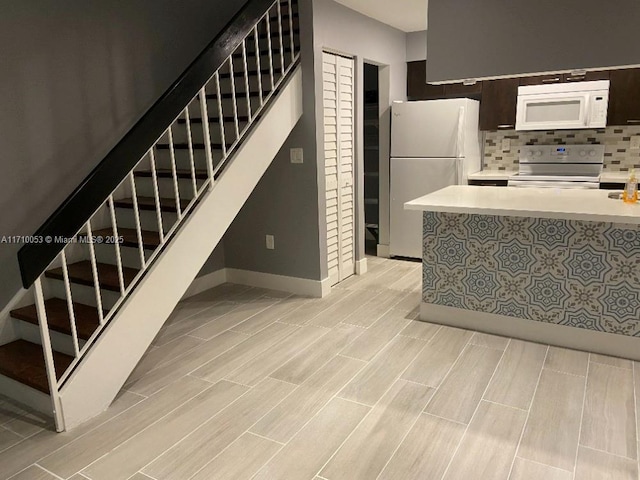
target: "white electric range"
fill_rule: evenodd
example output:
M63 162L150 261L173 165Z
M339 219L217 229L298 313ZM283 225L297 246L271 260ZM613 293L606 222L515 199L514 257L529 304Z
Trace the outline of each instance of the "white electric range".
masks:
M509 178L508 185L518 187L580 188L585 189L599 189L599 176L601 175L604 161L605 145L534 145L521 148L519 158L519 173Z

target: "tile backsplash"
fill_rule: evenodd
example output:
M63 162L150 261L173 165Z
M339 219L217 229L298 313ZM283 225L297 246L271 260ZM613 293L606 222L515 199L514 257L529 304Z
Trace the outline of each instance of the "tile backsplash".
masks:
M616 126L595 130L524 131L505 130L485 132L484 139L484 154L483 169L488 170L517 170L520 147L527 145L570 144L602 144L606 145L604 164L604 170L610 172L627 171L631 168L640 168L640 150L630 150L630 140L632 136L640 136L640 126ZM510 150L506 152L502 151L502 141L506 138L511 140Z

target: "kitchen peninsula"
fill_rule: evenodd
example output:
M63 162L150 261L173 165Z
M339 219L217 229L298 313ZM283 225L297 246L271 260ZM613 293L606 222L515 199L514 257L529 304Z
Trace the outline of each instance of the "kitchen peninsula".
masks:
M640 360L640 204L628 204L608 198L608 192L603 190L459 186L446 188L406 203L405 209L423 211L423 280L420 319L427 321Z

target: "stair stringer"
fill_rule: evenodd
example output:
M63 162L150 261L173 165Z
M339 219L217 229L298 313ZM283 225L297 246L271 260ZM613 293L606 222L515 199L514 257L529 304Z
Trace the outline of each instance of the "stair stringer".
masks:
M235 155L214 186L202 199L134 290L60 391L64 430L69 430L106 410L112 402L147 349L221 239L271 163L302 115L302 72L299 65L239 148Z

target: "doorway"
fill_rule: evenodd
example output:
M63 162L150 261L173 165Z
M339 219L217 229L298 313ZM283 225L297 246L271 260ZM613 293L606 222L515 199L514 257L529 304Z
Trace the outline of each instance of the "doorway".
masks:
M364 131L364 165L365 229L364 233L365 243L365 254L376 256L379 242L380 223L379 194L380 183L379 166L380 125L379 110L379 66L364 63L364 97L363 101L364 109L363 127Z

